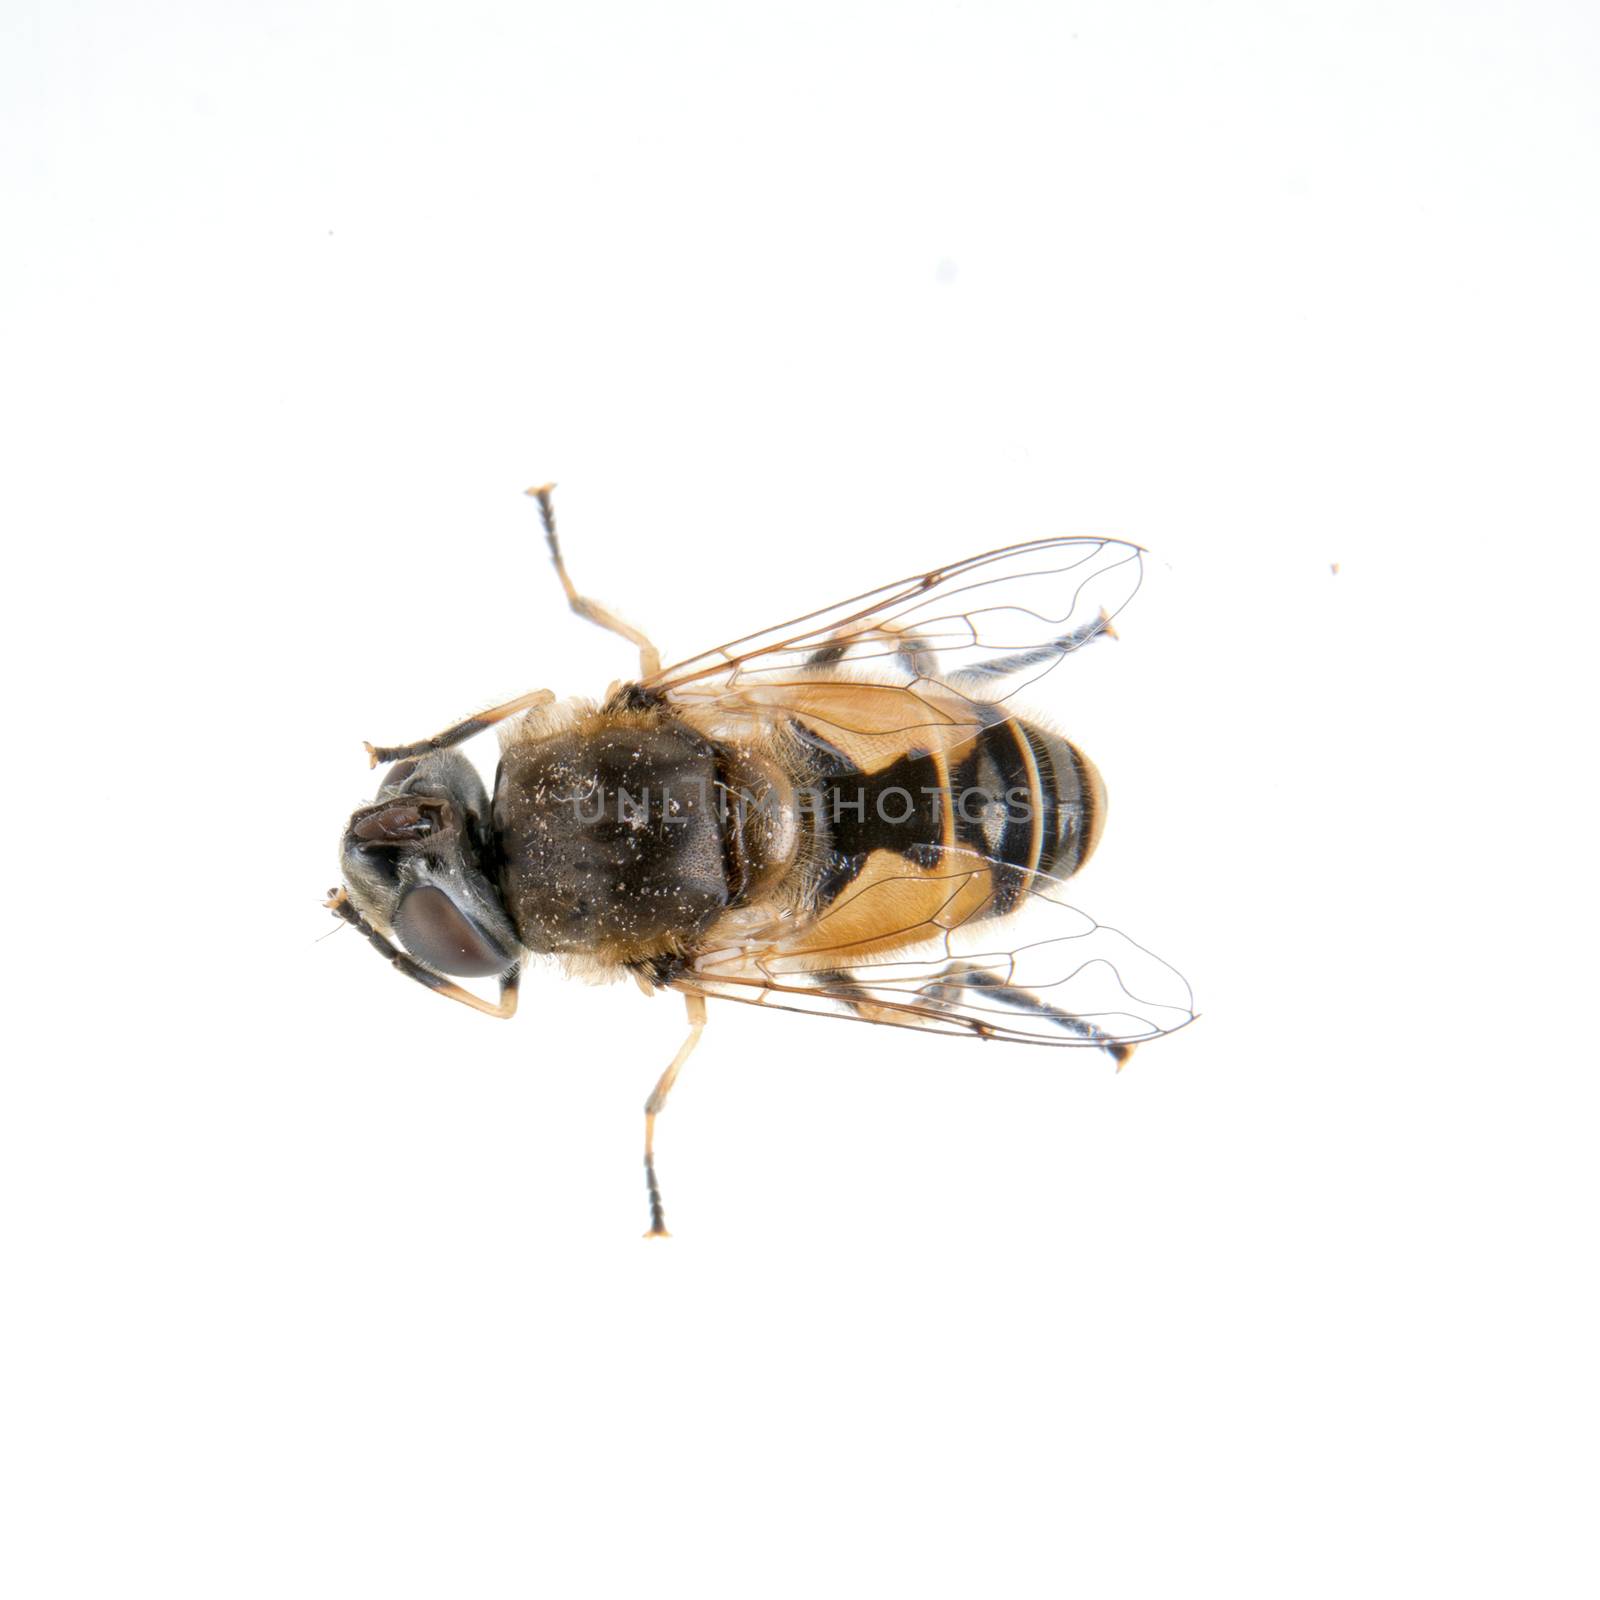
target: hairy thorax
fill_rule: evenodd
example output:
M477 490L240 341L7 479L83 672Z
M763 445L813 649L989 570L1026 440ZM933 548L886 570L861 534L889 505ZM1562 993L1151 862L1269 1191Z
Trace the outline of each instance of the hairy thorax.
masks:
M524 947L536 952L636 965L686 948L720 917L771 886L792 862L797 846L792 800L780 771L754 751L706 736L664 709L604 709L537 718L505 741L494 797L494 826L500 846L499 878L504 901Z

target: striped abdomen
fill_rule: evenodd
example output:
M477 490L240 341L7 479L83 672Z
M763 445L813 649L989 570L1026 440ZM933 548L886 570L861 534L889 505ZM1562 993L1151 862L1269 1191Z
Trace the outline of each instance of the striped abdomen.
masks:
M796 722L794 731L815 756L807 804L818 850L808 899L820 920L803 947L845 959L927 939L946 927L1015 910L1035 873L1068 877L1087 860L1099 838L1105 810L1104 788L1092 763L1066 739L1012 716L955 740L932 739L878 765L857 762L820 728Z

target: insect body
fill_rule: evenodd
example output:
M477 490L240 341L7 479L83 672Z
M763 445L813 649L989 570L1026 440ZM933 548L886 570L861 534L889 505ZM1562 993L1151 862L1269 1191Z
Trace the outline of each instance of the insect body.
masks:
M649 640L576 591L565 571L547 489L536 490L552 555L573 609L640 647L641 675L593 703L535 691L410 746L369 750L374 764L388 763L376 800L353 813L342 842L343 885L328 903L410 978L491 1015L511 1016L525 959L545 954L584 974L631 974L643 987L684 993L691 1032L646 1104L646 1169L653 1236L666 1233L652 1150L655 1118L704 1025L707 997L982 1038L1103 1049L1120 1064L1137 1044L1193 1017L1188 987L1164 962L1065 904L1061 886L1093 853L1105 818L1105 790L1091 762L1065 738L1011 709L1011 697L1102 634L1139 584L1140 551L1116 540L1060 538L1009 547L926 573L665 668ZM456 745L496 725L502 750L492 796ZM453 982L456 977L499 979L496 1004Z

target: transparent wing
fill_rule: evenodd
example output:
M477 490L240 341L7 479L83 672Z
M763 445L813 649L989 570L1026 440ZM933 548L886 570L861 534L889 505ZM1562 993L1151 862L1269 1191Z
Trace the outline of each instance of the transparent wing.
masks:
M738 941L701 953L677 986L741 1003L959 1035L1109 1050L1120 1059L1138 1042L1172 1031L1194 1019L1192 995L1180 974L1125 935L1100 925L1066 901L1064 880L1030 873L1018 912L994 918L996 873L1010 874L1007 903L1017 900L1016 867L966 851L945 850L938 867L887 875L823 908L740 930ZM870 767L904 749L904 734L915 729L922 748L956 747L976 729L1007 716L1000 703L1053 670L1065 656L1102 635L1140 586L1142 551L1126 542L1094 538L1053 538L1003 548L880 588L664 668L647 685L708 713L722 731L788 714L837 736L854 759Z
M702 954L680 986L742 1003L933 1031L1043 1045L1105 1048L1121 1060L1134 1044L1182 1028L1195 1017L1191 988L1175 969L1119 931L1102 926L1066 901L1064 881L1034 874L1021 909L1005 918L987 919L989 864L974 865L942 876L938 906L925 914L911 953L878 960L853 954L848 936L830 948L825 935L831 917L858 925L862 902L875 895L884 896L886 916L877 922L892 921L897 883L927 884L926 874L880 882L852 899L848 918L841 907L772 928L735 946Z
M735 641L661 670L647 685L683 702L747 705L764 698L760 691L851 668L865 669L874 681L909 688L932 679L977 702L997 703L1048 673L1069 653L1110 630L1111 619L1133 598L1142 578L1140 547L1110 539L1062 537L1009 546L894 583Z

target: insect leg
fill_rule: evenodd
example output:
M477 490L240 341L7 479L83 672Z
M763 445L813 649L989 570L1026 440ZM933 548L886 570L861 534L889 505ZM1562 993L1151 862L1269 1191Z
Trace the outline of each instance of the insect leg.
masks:
M558 577L573 613L630 641L640 650L640 678L648 679L657 675L662 667L660 653L647 636L596 602L579 593L566 570L557 535L551 496L554 484L527 490L527 494L538 501L548 544Z
M923 991L932 1000L956 1007L961 1006L961 991L979 991L994 1001L1048 1020L1070 1035L1086 1043L1098 1045L1110 1055L1120 1070L1133 1053L1134 1044L1116 1040L1096 1025L1042 999L1030 991L1006 982L992 973L980 969L967 967L955 971ZM975 1031L982 1031L983 1023L964 1016Z
M498 1004L492 1004L425 967L394 947L392 943L369 924L352 903L343 887L330 890L330 898L324 903L335 915L363 934L376 950L402 974L438 994L464 1004L483 1014L501 1019L510 1019L516 1013L520 968L514 966L500 980L500 998Z
M838 631L802 661L803 667L819 667L839 663L853 649L859 649L872 641L886 644L896 665L915 679L938 672L937 649L924 635L882 624L864 629L852 625Z
M960 668L952 675L956 680L973 681L1001 679L1055 660L1101 638L1118 638L1109 616L1103 608L1097 618L1044 645L1012 652Z
M369 742L364 744L372 767L449 748L525 710L550 703L555 697L553 691L542 688L468 718L427 739L396 747L375 747Z
M675 1057L661 1076L644 1107L646 1124L644 1161L651 1218L651 1227L646 1237L669 1237L668 1231L665 1227L661 1194L654 1167L653 1146L655 1119L664 1106L683 1064L695 1048L706 1023L705 997L697 993L687 993L685 997L690 1032Z

